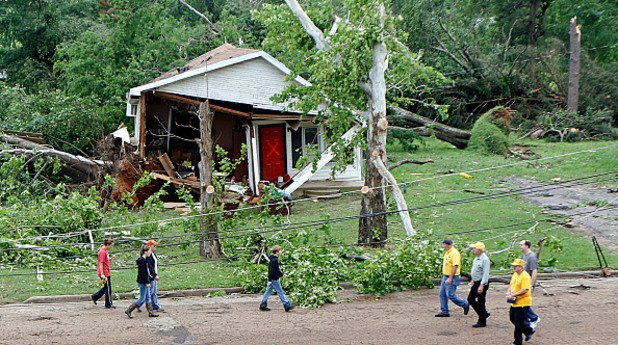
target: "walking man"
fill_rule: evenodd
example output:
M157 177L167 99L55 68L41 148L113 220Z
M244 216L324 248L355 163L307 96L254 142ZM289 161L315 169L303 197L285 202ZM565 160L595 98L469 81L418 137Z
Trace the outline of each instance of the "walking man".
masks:
M489 286L490 261L485 252L485 245L481 242L476 242L471 246L476 257L473 260L471 272L471 288L467 300L469 304L478 315L478 322L472 326L475 328L484 327L486 326L486 319L490 316L485 307L487 290Z
M98 300L105 294L105 308L115 308L112 303L112 292L110 272L110 262L115 259L115 256L109 256L109 251L114 245L114 241L110 238L106 238L98 253L97 274L100 280L103 284L100 290L91 296L92 301L96 305Z
M150 247L152 252L151 255L146 258L148 264L149 272L151 276L151 290L150 288L152 307L155 312L164 312L164 310L159 304L157 295L158 291L158 283L159 279L158 270L158 259L155 252L158 242L152 240L148 240L146 245Z
M534 333L533 329L526 325L526 316L532 304L531 283L531 279L529 274L524 269L525 262L518 258L512 264L514 271L507 294L507 302L511 303L510 313L510 321L515 326L514 335L514 345L522 345L524 334L526 341L530 340Z
M521 259L525 261L524 270L530 275L531 279L531 286L532 288L531 293L533 292L536 284L538 269L538 260L535 254L531 249L531 242L528 240L523 240L520 242L520 246L522 253ZM526 319L526 325L530 327L535 330L541 318L535 313L530 306Z
M268 282L266 291L262 299L259 309L262 311L271 311L267 306L268 299L272 293L273 289L274 289L281 300L283 304L285 311L288 312L292 310L294 306L289 300L286 296L280 284L279 280L283 275L280 269L278 259L282 252L282 248L279 246L274 246L272 249L273 256L272 254L269 258L268 277Z
M468 302L459 297L456 293L457 288L460 284L460 278L461 256L458 250L453 247L453 242L449 239L443 239L442 244L445 251L443 261L443 275L440 286L440 297L441 311L434 317L449 317L448 301L449 299L464 310L464 315L468 314L470 306Z

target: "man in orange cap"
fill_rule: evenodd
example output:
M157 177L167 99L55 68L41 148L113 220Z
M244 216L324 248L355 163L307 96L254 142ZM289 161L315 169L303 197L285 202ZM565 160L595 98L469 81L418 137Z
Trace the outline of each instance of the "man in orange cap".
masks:
M148 264L149 271L151 276L151 290L150 288L151 295L152 307L155 312L164 312L164 310L159 304L157 295L158 291L158 283L159 279L158 270L158 259L155 254L155 250L158 244L159 243L153 240L148 240L146 244L148 246L152 249L152 254L146 259Z
M511 279L509 288L507 292L507 302L511 303L510 314L510 320L515 327L514 334L514 345L522 345L524 334L526 341L530 340L535 331L525 324L529 309L532 305L531 286L531 277L524 269L525 261L518 258L513 261L512 266L515 271Z
M475 242L471 247L475 255L472 265L471 272L471 280L470 284L471 288L467 300L470 305L478 315L478 322L472 326L475 328L484 327L486 326L486 319L490 316L485 307L487 290L489 286L490 260L485 253L485 246L483 242Z

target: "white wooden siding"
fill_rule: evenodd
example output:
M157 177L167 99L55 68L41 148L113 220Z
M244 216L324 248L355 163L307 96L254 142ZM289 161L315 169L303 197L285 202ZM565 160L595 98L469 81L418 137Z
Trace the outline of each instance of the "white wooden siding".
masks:
M280 93L292 82L284 79L288 76L263 58L256 58L251 60L229 66L210 72L206 75L199 75L160 87L158 90L181 95L255 105L257 108L261 105L279 108L284 107L284 104L273 103L269 98Z

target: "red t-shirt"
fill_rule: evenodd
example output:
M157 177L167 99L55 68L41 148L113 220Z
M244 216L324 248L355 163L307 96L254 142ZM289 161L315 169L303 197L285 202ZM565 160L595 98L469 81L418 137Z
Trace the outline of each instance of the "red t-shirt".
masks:
M98 253L97 273L99 277L100 276L110 277L110 262L109 255L105 246L102 246ZM103 272L100 272L100 267L102 263L103 268Z

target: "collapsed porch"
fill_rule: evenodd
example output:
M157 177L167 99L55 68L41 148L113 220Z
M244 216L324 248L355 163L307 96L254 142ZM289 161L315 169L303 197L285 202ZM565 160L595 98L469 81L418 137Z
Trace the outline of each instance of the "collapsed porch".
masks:
M247 104L210 100L209 107L213 113L212 150L218 145L227 152L227 157L232 160L241 160L239 164L229 176L225 176L231 184L241 184L247 187L255 194L259 194L259 182L276 183L280 188L292 183L294 176L303 171L295 167L303 155L308 154L309 147L317 147L322 151L326 150L320 127L313 122L314 116L258 108ZM199 174L197 169L200 158L198 145L196 139L200 137L197 110L203 99L162 92L146 92L139 99L139 117L136 115L136 134L138 138L140 158L167 155L172 170L166 169L167 178L157 173L156 177L166 179L177 184L190 184L196 191L199 184L197 178ZM354 149L354 154L358 156L355 165L339 175L337 180L352 181L360 181L360 150ZM330 169L327 167L311 173L305 180L317 181L330 179ZM215 161L215 170L219 162Z

